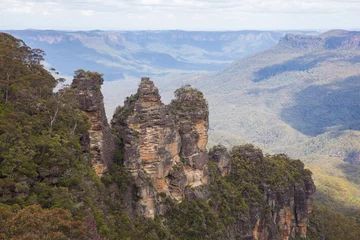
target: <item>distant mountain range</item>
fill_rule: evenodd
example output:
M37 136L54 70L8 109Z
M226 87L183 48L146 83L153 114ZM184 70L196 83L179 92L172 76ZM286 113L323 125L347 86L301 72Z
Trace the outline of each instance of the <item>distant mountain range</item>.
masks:
M47 54L46 61L60 71L62 75L72 75L75 69L89 69L104 73L106 81L122 79L128 76L140 77L145 76L159 77L170 73L174 74L214 72L223 68L238 59L272 47L288 32L280 31L244 31L210 32L166 31L86 31L73 32L46 30L22 30L20 31L5 31L23 40L31 47L43 49ZM309 34L313 32L297 32Z
M217 73L205 76L201 76L191 82L202 91L209 100L210 110L211 141L215 144L220 142L226 145L251 142L274 153L286 152L292 157L303 159L313 171L318 188L318 197L324 202L340 210L359 209L360 205L360 87L360 32L351 32L340 30L334 30L316 36L289 34L282 38L277 45L263 52L239 60Z

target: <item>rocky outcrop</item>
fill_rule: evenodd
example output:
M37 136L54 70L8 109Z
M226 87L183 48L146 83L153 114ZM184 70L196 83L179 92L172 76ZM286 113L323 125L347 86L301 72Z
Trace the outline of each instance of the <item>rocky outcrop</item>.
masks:
M312 200L311 196L315 191L315 186L310 173L304 170L304 166L301 162L296 164L297 171L304 174L302 176L298 176L295 180L282 184L276 182L271 184L265 181L267 174L272 175L277 173L267 173L264 171L270 171L266 165L262 151L251 146L235 147L232 151L231 156L223 146L216 146L209 152L210 160L217 163L221 174L227 176L230 172L230 167L223 167L227 165L229 157L231 160L235 154L237 158L248 162L247 165L251 164L254 168L259 170L256 174L251 173L251 181L254 182L254 179L258 178L259 184L263 197L263 201L249 200L249 206L248 217L244 214L240 215L233 225L227 226L226 235L225 239L243 239L268 240L270 239L283 240L295 239L295 237L306 238L309 214L312 210ZM239 165L233 165L231 168L236 169Z
M309 49L320 48L322 45L322 38L318 36L308 35L286 34L282 39L281 37L279 44L283 47L287 47L301 49Z
M304 49L330 49L328 50L335 49L360 49L360 32L354 31L336 30L332 30L317 36L311 35L304 35L288 34L280 40L280 46L285 47Z
M135 190L137 197L137 208L144 217L151 218L166 211L166 205L163 201L167 198L179 202L183 200L187 192L186 188L194 189L207 183L207 157L206 147L208 139L207 133L208 129L208 109L206 101L200 92L188 86L182 88L176 91L176 99L169 105L162 104L158 89L149 78L142 78L137 93L126 99L124 106L117 109L111 123L114 131L123 151L123 164L135 179Z
M111 164L115 150L114 139L110 126L107 120L104 107L103 96L100 90L104 80L103 79L101 74L90 72L86 72L78 69L72 83L71 88L75 90L77 101L81 110L89 117L90 123L90 129L87 136L82 137L81 141L86 150L90 151L91 163L97 175L100 176L106 172Z
M126 202L129 207L135 205L135 209L144 217L151 218L161 215L166 218L166 214L173 204L198 199L209 202L217 209L219 198L215 199L214 189L209 186L208 159L216 163L218 168L210 168L221 173L216 179L222 178L228 184L235 184L234 188L225 189L233 194L243 191L241 195L230 201L236 201L239 206L232 205L236 210L230 213L233 220L229 220L225 226L224 237L218 239L227 239L288 240L297 237L306 237L308 221L308 215L311 211L311 196L316 190L310 174L300 161L293 161L282 155L276 155L274 159L269 156L264 156L261 150L255 148L251 145L236 147L230 152L224 147L220 145L212 148L208 155L206 148L208 137L208 107L202 93L187 85L175 91L175 99L168 105L163 104L158 90L149 78L142 78L137 93L127 98L122 107L118 107L111 122L113 131L117 139L120 159L119 159L133 178L133 194L127 194Z
M224 177L229 175L231 171L231 163L232 157L231 155L225 147L221 145L217 145L212 148L209 154L209 158L217 163L221 176L223 176Z

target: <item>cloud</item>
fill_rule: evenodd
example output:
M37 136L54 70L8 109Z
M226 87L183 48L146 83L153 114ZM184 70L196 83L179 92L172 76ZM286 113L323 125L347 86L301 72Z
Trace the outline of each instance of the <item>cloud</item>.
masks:
M90 29L90 21L81 19L90 16L96 16L91 25L97 28L106 29L180 29L215 29L258 28L264 29L299 28L318 28L322 27L331 28L336 26L353 27L359 22L360 10L360 1L356 0L276 0L29 0L1 0L0 5L0 16L22 13L32 14L34 18L32 28L40 28L35 25L53 24L53 28L68 27L78 27L82 29ZM40 16L46 16L49 21L44 23ZM6 26L6 23L0 23L0 27ZM69 22L76 22L75 26Z
M95 11L91 10L81 10L80 13L85 16L90 16L94 15Z
M31 13L33 8L33 5L35 5L31 2L21 3L23 2L14 1L16 2L12 2L12 4L6 4L4 8L3 8L5 12L15 13Z

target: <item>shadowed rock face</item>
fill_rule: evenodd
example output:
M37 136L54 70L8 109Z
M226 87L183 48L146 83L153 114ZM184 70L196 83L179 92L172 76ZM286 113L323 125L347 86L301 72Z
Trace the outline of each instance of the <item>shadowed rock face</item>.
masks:
M81 70L77 71L71 86L76 91L76 97L79 104L79 108L88 116L91 124L88 136L84 136L82 139L82 143L86 150L90 150L91 163L97 175L100 176L107 171L112 162L115 148L113 136L111 132L110 126L107 120L104 107L103 96L100 90L104 80L101 75L97 73L87 72Z
M208 129L208 109L206 101L200 92L190 87L185 87L177 91L176 99L169 105L164 105L157 89L149 78L142 78L138 91L126 100L123 107L118 108L111 123L117 137L123 146L123 163L135 179L136 193L138 198L137 205L142 215L149 218L153 218L158 214L163 214L166 208L161 202L164 198L168 197L179 202L183 200L186 192L184 187L188 186L195 189L207 183L207 157L206 147L208 139L207 133Z

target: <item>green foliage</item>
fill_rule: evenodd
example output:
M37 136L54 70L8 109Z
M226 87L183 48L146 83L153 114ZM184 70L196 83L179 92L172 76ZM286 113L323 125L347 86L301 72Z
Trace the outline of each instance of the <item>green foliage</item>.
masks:
M52 91L57 81L40 64L43 55L42 51L30 49L21 41L6 35L0 35L0 59L7 59L8 67L0 61L0 78L13 66L16 70L6 82L0 86L0 92L5 94L0 100L0 239L85 239L99 239L98 233L105 239L169 239L169 234L158 221L147 220L139 218L130 219L125 210L126 206L122 199L124 195L132 187L131 179L122 164L123 156L121 138L117 144L119 150L116 155L114 164L108 173L100 179L91 167L89 154L80 143L80 139L87 136L90 125L88 117L79 109L74 89L64 88L55 94ZM76 77L98 82L100 87L102 79L102 74L79 70L74 73ZM128 99L131 114L137 95ZM9 52L8 56L2 55ZM30 225L35 225L31 230ZM32 213L34 218L30 219Z
M180 161L184 164L186 163L186 160L182 154L180 157Z
M313 211L310 216L310 224L308 230L308 237L313 240L322 239L332 240L347 239L360 239L360 222L353 218L347 217L339 213L334 211L330 208L320 205L314 205Z
M170 107L171 105L171 111L176 115L180 115L180 117L188 117L192 115L196 115L197 112L203 110L207 110L208 108L208 104L202 92L195 88L191 87L191 85L187 84L186 84L174 92L175 97L176 98L171 101Z
M223 177L219 174L217 164L213 162L209 162L209 171L211 180L210 189L211 195L211 199L209 203L210 206L217 211L220 219L224 226L228 226L232 224L241 216L246 216L248 213L249 207L244 196L243 197L244 190L243 186L234 184L229 177Z
M37 239L42 240L51 239L55 240L78 239L86 239L86 229L85 224L81 221L73 219L71 213L65 210L58 208L56 208L49 210L42 209L39 205L32 205L18 211L13 211L5 207L0 206L0 238L5 240L8 239L17 239L21 240L30 239Z
M31 101L37 100L50 95L57 82L51 75L51 74L42 67L41 63L45 54L41 49L32 49L26 45L23 41L19 40L8 34L4 33L0 33L0 95L1 93L0 103L21 102L24 108L31 108L27 111L31 110L32 105L28 103L29 99Z
M168 212L165 219L165 224L169 229L173 235L180 239L195 239L215 239L223 235L224 229L224 225L220 222L216 213L208 204L203 201L199 200L195 200L193 201L183 201L182 203L173 205Z
M7 62L0 61L0 80L8 76L0 85L0 92L5 93L0 96L0 205L13 210L19 210L19 217L27 217L28 211L32 211L37 214L39 218L46 222L49 214L56 214L58 208L69 210L64 216L68 219L78 219L82 222L89 216L96 216L98 230L106 232L105 217L100 214L101 198L105 189L104 185L96 175L89 162L89 157L80 144L80 139L88 134L89 125L89 118L77 108L78 104L73 89L65 88L54 94L53 89L57 82L40 64L44 54L41 50L28 48L22 41L5 34L0 34L0 59ZM61 225L59 232L40 239L68 239L65 233L65 228ZM37 203L43 208L54 209L54 211L42 210L38 207L32 208L26 207ZM30 235L26 237L19 235L18 239L36 239ZM84 237L78 236L71 239L81 239ZM6 236L11 237L11 231Z
M102 73L87 71L86 71L82 69L77 69L79 70L74 71L74 77L75 79L79 79L86 80L84 83L84 81L78 82L80 81L74 81L72 84L72 88L82 88L81 84L82 85L87 84L87 81L91 81L95 83L95 84L92 89L87 89L89 90L96 91L100 91L102 85L104 81ZM78 85L79 83L80 85L80 86Z
M210 182L208 189L211 198L207 201L201 200L186 200L179 204L173 204L166 214L164 223L173 235L182 239L214 239L225 237L226 230L235 223L238 219L250 218L250 206L256 204L263 207L265 212L271 211L271 207L264 201L264 191L265 187L274 191L278 190L287 189L296 182L300 181L311 174L310 170L304 169L303 163L298 160L292 160L285 155L268 155L263 157L261 150L255 148L251 145L246 145L235 147L232 152L232 170L229 176L223 177L220 175L217 164L211 161L208 163L208 167Z
M118 106L115 111L114 113L113 120L114 118L117 122L118 120L125 121L130 116L134 113L135 103L138 100L139 96L138 94L134 94L129 97L127 97L125 101L125 105L122 107Z

